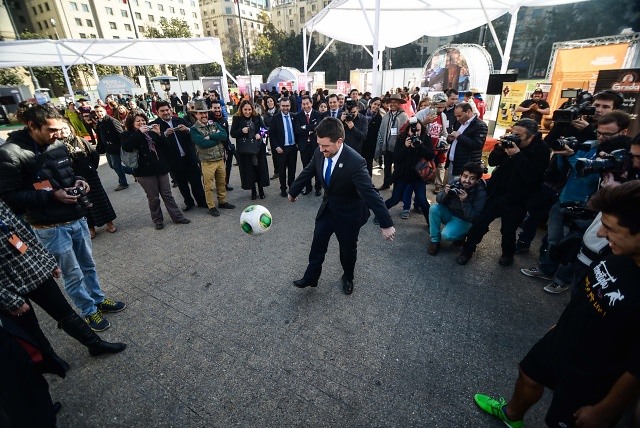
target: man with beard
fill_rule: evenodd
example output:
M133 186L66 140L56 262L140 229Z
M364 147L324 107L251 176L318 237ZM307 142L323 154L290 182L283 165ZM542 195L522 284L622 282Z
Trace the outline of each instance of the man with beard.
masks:
M229 136L229 127L228 120L224 117L223 104L213 93L214 97L209 98L208 105L210 109L208 116L209 120L218 123L224 129L227 134L226 140L224 143L226 154L225 153L226 190L229 191L235 190L229 185L230 175L233 164L233 159L236 154L235 147L231 142Z

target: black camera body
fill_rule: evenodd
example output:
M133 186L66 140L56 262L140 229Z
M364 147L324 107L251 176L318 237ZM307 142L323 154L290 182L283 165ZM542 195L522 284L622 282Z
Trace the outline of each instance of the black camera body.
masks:
M346 113L345 121L349 122L353 122L355 120L356 116L356 114L350 113Z
M619 176L628 169L630 159L629 152L625 149L618 149L605 156L595 159L578 158L575 165L578 176L584 177L583 176L591 174L599 174L611 172L615 176Z
M82 186L78 186L73 188L66 190L66 193L71 196L78 196L77 200L80 205L88 209L93 207L93 205L86 195L85 188Z
M583 116L593 116L595 113L595 107L590 106L593 100L593 96L586 91L576 90L576 98L571 98L561 106L561 108L553 112L553 121L556 123L569 123Z
M447 196L452 197L459 197L459 196L463 190L463 188L462 184L458 181L457 181L452 184L451 184L449 189L447 193Z
M561 151L569 148L575 152L580 150L583 151L588 151L592 149L597 144L597 140L591 140L580 143L576 137L560 137L558 140L552 141L549 145L552 151Z
M521 141L519 137L515 135L505 135L501 137L500 138L500 143L502 148L512 148L515 146L519 146Z

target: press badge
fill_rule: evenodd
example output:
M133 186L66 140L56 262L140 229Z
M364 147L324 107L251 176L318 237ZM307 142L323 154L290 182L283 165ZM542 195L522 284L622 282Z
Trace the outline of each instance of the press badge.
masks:
M18 250L21 254L24 254L27 250L28 246L14 233L8 239L12 246Z
M49 180L44 180L37 182L33 183L33 187L37 190L53 190L53 188Z
M397 134L397 129L396 127L392 127L390 133L391 136L396 136Z

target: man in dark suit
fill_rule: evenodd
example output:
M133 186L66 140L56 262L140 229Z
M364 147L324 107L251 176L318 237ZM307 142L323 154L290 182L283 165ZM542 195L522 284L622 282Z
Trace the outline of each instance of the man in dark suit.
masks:
M323 263L331 235L335 233L339 243L341 264L343 268L342 282L344 294L351 294L353 290L354 269L357 258L357 242L360 228L366 223L371 209L379 220L382 234L386 240L393 241L395 233L392 220L383 200L375 188L368 174L365 160L354 150L343 143L344 137L344 127L339 119L325 118L316 128L319 150L315 151L312 161L307 165L289 189L289 201L295 202L304 185L314 176L325 188L324 196L316 218L314 235L309 256L309 263L302 279L294 281L294 285L300 288L316 287L321 273Z
M282 98L279 103L280 111L272 117L270 130L269 128L270 142L273 156L277 156L279 158L277 162L279 167L277 172L280 183L280 195L287 198L287 186L291 186L295 178L298 151L294 131L295 117L290 113L291 103L290 98Z
M201 178L201 171L200 164L190 137L190 128L187 122L173 114L171 104L165 101L159 101L156 106L159 117L150 123L159 125L161 133L167 142L171 152L169 159L169 167L175 181L184 199L185 204L184 211L190 211L196 204L203 208L207 208L205 196Z
M108 115L105 108L99 104L94 107L97 119L96 130L98 145L97 150L101 153L105 153L110 167L115 171L118 177L119 184L115 189L115 191L125 190L129 187L125 173L127 172L131 173L133 171L127 171L123 165L121 159L121 152L120 135L123 131L122 124L116 119Z
M368 129L368 121L366 117L359 112L359 106L357 101L351 100L345 102L344 110L342 110L339 117L343 123L345 130L345 138L344 143L361 154L362 148Z
M302 96L302 110L296 115L295 128L296 139L303 167L306 167L311 161L317 146L317 140L315 128L321 120L321 116L319 112L312 109L312 100L308 95ZM315 183L315 195L319 197L322 193L322 182L316 176ZM302 193L304 196L312 191L311 176L305 184L305 188Z
M482 153L488 130L487 125L474 114L471 105L465 102L457 104L454 111L456 122L453 126L454 131L448 134L447 140L451 144L447 156L446 165L449 175L449 181L453 180L453 177L459 176L462 172L464 165L470 162L478 163L481 159Z

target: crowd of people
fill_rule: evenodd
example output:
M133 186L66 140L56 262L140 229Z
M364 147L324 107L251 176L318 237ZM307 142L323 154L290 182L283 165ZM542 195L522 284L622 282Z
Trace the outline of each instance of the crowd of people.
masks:
M0 282L0 306L3 318L45 354L43 370L63 374L68 366L53 350L29 308L31 298L95 355L122 351L126 345L103 342L94 334L110 327L103 313L124 311L126 303L104 297L90 247L101 226L114 234L116 214L97 172L101 153L119 178L115 191L127 190L131 174L145 191L152 223L157 231L164 228L163 204L174 224L190 224L185 214L198 206L217 218L221 209L235 209L229 199L229 179L236 159L242 189L249 192L251 200L268 198L266 188L276 179L280 195L294 201L299 194L324 196L316 230L309 267L298 287L316 286L324 254L318 256L334 231L339 236L345 294L352 294L356 236L333 217L352 199L366 196L358 208L375 205L373 222L381 225L385 239L393 240L396 231L386 210L402 203L400 219L409 219L412 209L423 216L429 231L425 253L437 257L445 240L461 248L455 260L460 266L469 263L494 219L501 218L501 266L510 267L517 255L528 251L541 224L548 224L537 266L521 270L522 275L548 281L543 290L554 295L571 289L572 300L559 324L522 361L514 398L509 402L478 394L475 403L513 428L521 426L525 411L538 400L545 386L557 391L546 421L551 426L568 426L596 416L613 423L626 407L609 403L611 394L636 396L640 388L638 316L640 305L636 274L640 271L640 218L637 214L640 171L640 137L628 135L631 117L620 109L625 99L614 91L604 91L592 96L593 115L555 124L543 139L539 116L550 113L537 92L519 110L523 115L488 153L489 179L482 158L487 135L482 96L473 91L463 94L454 89L423 96L418 89L398 88L378 98L354 89L348 93L256 91L252 96L229 94L235 114L227 115L228 104L214 91L168 98L110 96L91 107L85 99L60 111L52 106L23 106L18 116L25 128L11 133L6 144L0 145L0 209L5 258L1 265L8 279ZM333 162L345 154L353 181L338 205L331 206L329 186ZM609 350L587 346L588 334L569 317L582 319L598 340L617 329L615 337L626 345L608 338ZM607 358L607 366L599 369L576 362L578 350L590 358ZM80 317L54 291L56 278L61 276L65 290L78 310ZM382 171L382 182L376 190L371 183L374 165ZM46 414L56 419L50 398L45 400ZM435 203L429 203L427 184L434 184ZM176 186L184 202L181 209L171 191ZM368 218L368 212L353 218L359 225ZM305 172L295 179L299 160Z

